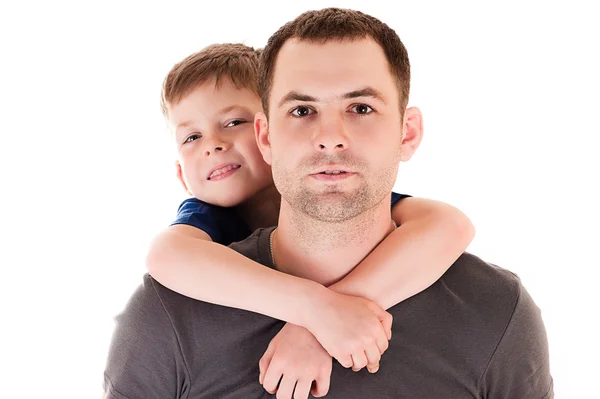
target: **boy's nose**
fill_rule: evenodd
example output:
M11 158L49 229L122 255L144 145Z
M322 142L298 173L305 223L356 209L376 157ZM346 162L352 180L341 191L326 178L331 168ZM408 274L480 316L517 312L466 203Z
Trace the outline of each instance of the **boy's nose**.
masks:
M229 147L226 143L219 140L215 140L213 139L206 143L205 156L208 156L217 152L222 152L227 151Z
M221 146L215 146L212 151L213 153L221 151L222 151L225 149ZM205 153L206 156L208 156L212 153L211 152L210 150L206 150Z

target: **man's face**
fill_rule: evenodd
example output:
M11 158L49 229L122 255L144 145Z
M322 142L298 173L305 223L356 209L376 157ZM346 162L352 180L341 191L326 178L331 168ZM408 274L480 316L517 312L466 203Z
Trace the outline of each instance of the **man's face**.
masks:
M259 97L250 90L237 88L228 80L223 80L216 88L214 79L199 86L179 102L169 107L169 119L174 130L179 159L177 163L178 175L188 192L195 197L212 204L228 207L238 205L272 184L271 168L263 160L256 143L253 126L254 116L261 108Z
M298 209L320 220L336 221L349 219L379 204L388 197L395 182L399 163L403 121L400 112L397 85L390 72L388 62L381 47L371 39L317 44L291 39L283 45L277 58L271 93L268 125L271 162L275 184L284 199Z

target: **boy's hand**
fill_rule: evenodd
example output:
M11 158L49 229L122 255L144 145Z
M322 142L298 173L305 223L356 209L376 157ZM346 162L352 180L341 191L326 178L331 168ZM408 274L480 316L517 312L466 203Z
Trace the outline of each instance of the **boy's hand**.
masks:
M391 336L392 316L373 301L364 298L346 295L327 290L327 294L320 296L310 310L305 325L327 352L346 368L352 367L355 372L366 366L370 372L377 372L381 355L387 350Z
M322 397L328 393L332 368L332 358L309 331L302 327L288 323L282 329L272 340L259 363L260 375L259 379L266 391L272 394L277 393L277 399L307 399L310 391L314 397Z

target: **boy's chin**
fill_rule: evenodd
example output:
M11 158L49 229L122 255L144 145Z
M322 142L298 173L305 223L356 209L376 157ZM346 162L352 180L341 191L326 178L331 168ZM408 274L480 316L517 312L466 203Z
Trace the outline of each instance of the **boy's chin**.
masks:
M207 203L217 206L228 208L239 206L249 199L247 195L241 195L231 196L231 195L226 197L214 196L210 198L206 198L198 197L197 198Z

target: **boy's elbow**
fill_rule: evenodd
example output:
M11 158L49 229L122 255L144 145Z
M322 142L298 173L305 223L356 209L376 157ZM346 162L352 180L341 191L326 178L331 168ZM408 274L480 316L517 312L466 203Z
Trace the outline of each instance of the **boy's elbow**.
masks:
M165 263L169 245L168 238L164 234L160 234L153 239L151 243L145 259L147 270L150 275L154 277L160 276L164 268Z
M460 237L461 241L467 246L472 242L475 236L476 232L475 226L469 218L463 213L459 211L459 213L455 219L453 226L453 230L457 237Z

